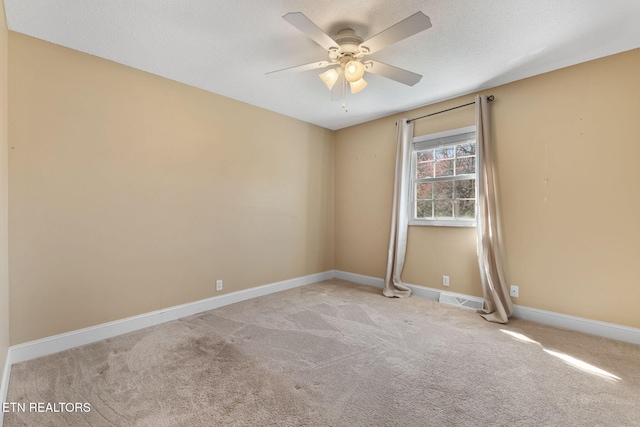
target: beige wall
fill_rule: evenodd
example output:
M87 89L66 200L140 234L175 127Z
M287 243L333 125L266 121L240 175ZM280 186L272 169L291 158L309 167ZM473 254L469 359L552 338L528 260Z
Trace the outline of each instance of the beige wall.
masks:
M378 120L338 131L336 138L336 269L376 277L384 277L389 235L394 168L396 120L400 115ZM450 291L475 295L482 295L475 251L475 228L409 227L407 255L403 278L407 283L436 287L440 284L442 275L450 276ZM465 108L439 116L437 121L415 121L415 135L421 135L474 124L474 109ZM472 101L472 98L464 98L407 113L405 117L414 117Z
M635 50L483 91L497 97L492 106L495 151L502 221L504 261L508 283L520 285L520 296L515 304L639 328L640 275L637 268L640 257L640 198L636 196L640 187L640 119L640 79L636 78L640 65L640 50ZM395 137L395 116L337 131L336 139L336 269L378 277L384 276L390 213ZM474 230L430 227L410 227L406 269L403 277L406 282L442 289L441 275L451 276L450 291L482 295L475 255ZM469 107L416 122L416 135L474 124L474 109ZM473 97L468 96L408 112L402 116L415 117L471 101Z
M8 35L4 10L4 3L0 0L0 373L4 368L9 342L9 317L8 260L8 227L7 218L8 212L7 201L8 185L7 152L7 58Z
M9 31L9 142L10 305L11 343L15 344L215 295L214 280L225 279L224 293L331 269L383 277L387 247L397 115L334 132ZM640 199L634 197L640 184L640 144L640 83L633 74L640 66L639 49L484 91L497 96L492 108L507 280L521 287L517 304L640 328L638 275L634 266L640 256ZM475 229L465 228L410 227L405 281L440 289L441 275L451 276L450 291L481 296L475 253ZM416 122L416 135L474 124L472 106ZM412 118L473 100L471 95L402 114ZM6 311L0 322L0 352L6 353ZM6 255L5 260L0 296L7 296ZM0 39L6 69L6 29ZM0 135L0 152L6 152L6 135Z
M14 344L217 295L214 280L224 279L224 293L333 269L333 180L334 132L23 35L9 32L9 138L11 145L9 160L10 287L11 340Z

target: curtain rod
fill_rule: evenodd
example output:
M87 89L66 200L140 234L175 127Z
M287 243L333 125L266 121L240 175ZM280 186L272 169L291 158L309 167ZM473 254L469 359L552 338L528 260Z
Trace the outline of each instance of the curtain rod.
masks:
M460 108L471 105L475 104L475 101L473 102L461 105L447 109L429 114L412 119L407 120L407 123L417 120L432 116L446 112ZM487 97L487 101L490 102L494 101L494 97L495 96L491 95Z

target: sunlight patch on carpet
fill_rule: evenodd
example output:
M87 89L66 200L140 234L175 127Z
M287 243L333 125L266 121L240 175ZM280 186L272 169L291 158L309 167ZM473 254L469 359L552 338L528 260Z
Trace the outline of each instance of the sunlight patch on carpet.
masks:
M508 335L509 335L518 340L524 342L539 344L537 341L533 340L526 336L522 334L515 332L503 329L500 329L500 331Z
M599 368L581 360L566 354L557 352L543 348L543 350L548 354L557 357L566 363L579 369L585 372L615 381L619 381L622 379L617 376ZM510 336L519 341L529 343L537 344L542 346L540 343L520 333L504 329L500 329L500 331Z
M544 349L545 352L560 359L569 364L583 371L609 379L615 381L620 381L621 378L604 370L603 370L583 361L568 355L546 349Z

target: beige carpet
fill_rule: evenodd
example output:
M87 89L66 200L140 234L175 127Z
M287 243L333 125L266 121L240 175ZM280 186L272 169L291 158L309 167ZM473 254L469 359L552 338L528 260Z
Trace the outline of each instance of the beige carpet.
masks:
M88 402L91 412L56 413L6 412L5 426L462 426L640 426L640 347L514 319L508 326L488 323L474 312L415 297L408 299L388 299L381 296L379 289L332 280L251 300L17 365L12 370L7 402Z

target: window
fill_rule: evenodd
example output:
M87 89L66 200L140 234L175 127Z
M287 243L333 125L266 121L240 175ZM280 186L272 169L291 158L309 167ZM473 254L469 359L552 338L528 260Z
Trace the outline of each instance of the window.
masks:
M463 128L414 138L411 159L411 170L409 220L409 225L466 226L475 226L476 192L476 173L477 167L475 126Z

